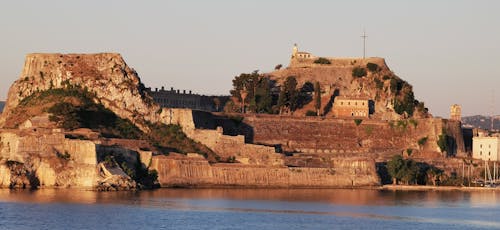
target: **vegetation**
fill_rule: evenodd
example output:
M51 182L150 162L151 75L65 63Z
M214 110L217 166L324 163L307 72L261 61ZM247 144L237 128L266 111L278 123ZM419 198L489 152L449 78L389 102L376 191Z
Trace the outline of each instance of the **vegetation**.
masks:
M68 160L72 157L71 156L66 150L64 153L56 152L57 157L64 160Z
M320 83L318 82L315 83L314 92L314 103L317 117L318 116L320 115L321 103L321 92Z
M418 145L422 147L423 146L427 143L428 137L426 136L427 137L423 137L421 138L417 141Z
M409 123L414 126L415 129L418 125L418 121L414 120L415 119L411 119L410 118Z
M367 75L367 72L365 68L357 66L358 67L354 67L352 71L352 76L355 77L359 78L363 77Z
M279 65L276 65L274 69L276 70L280 70L282 68L282 64L277 64Z
M369 62L366 66L369 71L372 72L378 72L380 70L378 65L374 63Z
M364 120L360 119L354 119L354 124L355 122L356 126L359 126L362 122Z
M440 135L439 136L437 142L438 147L439 147L441 152L444 153L444 152L448 152L448 147L447 142L448 136L446 134L442 134Z
M316 64L326 64L324 65L328 64L328 65L332 63L327 59L322 57L320 57L313 62Z
M283 87L282 88L279 95L278 104L279 110L281 114L283 110L285 108L286 108L291 112L293 112L297 107L299 92L297 89L297 81L295 77L294 76L290 76L288 77L287 77Z
M374 80L376 87L378 90L382 90L384 86L384 82L380 80L377 78L374 79Z
M247 96L245 99L245 103L248 107L248 111L259 113L272 113L272 107L273 101L270 90L274 83L267 77L260 76L257 71L255 71L249 74L243 73L233 79L233 88L230 92L232 96L241 100L241 92L246 90ZM242 109L237 109L240 111Z
M317 111L308 110L308 112L307 110L305 115L308 116L317 116Z
M387 163L387 170L389 174L392 178L393 184L397 184L402 183L407 184L418 184L422 185L429 184L437 185L441 178L440 178L443 174L443 170L429 164L421 162L416 162L411 159L405 159L400 155L394 155Z

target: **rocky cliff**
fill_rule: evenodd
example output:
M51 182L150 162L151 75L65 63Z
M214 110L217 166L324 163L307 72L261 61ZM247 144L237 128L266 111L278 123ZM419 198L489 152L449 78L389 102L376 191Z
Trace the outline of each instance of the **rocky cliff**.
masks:
M112 186L128 189L135 188L136 184L126 175L120 170L113 170L97 160L97 146L94 142L86 140L78 140L65 138L64 134L60 132L48 132L48 130L39 130L32 132L28 132L16 130L3 130L0 134L0 187L15 188L77 187L86 188L97 188L110 189L101 185L106 182L109 187Z
M120 117L129 119L142 129L147 131L147 127L144 124L144 120L155 122L161 121L162 116L162 112L160 107L145 93L145 89L136 72L126 64L121 55L114 53L101 53L97 54L27 54L25 64L19 79L10 87L4 111L0 119L0 126L5 127L8 116L15 116L15 109L21 101L37 92L42 92L51 89L62 89L74 86L84 89L95 95L96 102L102 104Z

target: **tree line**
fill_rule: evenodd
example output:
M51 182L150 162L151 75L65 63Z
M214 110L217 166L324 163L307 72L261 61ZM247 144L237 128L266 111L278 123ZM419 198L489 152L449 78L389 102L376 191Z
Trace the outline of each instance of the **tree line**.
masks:
M321 97L321 91L319 82L312 83L307 81L300 87L295 76L289 76L280 85L274 80L267 76L259 74L257 70L251 73L243 73L235 77L232 81L233 87L230 93L233 98L226 107L226 112L243 112L273 114L292 114L293 112L314 100L315 109L316 115L320 115Z

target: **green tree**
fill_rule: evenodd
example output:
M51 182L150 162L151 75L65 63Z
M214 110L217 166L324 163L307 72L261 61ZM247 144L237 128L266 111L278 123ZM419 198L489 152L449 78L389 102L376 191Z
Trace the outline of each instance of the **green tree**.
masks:
M396 184L403 178L404 174L404 169L406 165L405 164L404 160L401 155L394 155L387 163L387 167L389 175L391 176L393 180L393 184Z
M254 112L261 113L272 113L272 98L270 90L271 86L271 82L269 78L270 77L262 77L258 82L255 92L255 99L254 99L256 107L256 111Z
M285 102L285 106L287 106L291 112L295 111L297 104L298 94L297 87L297 83L298 85L296 78L293 76L288 76L285 82L285 98L286 98Z
M358 66L354 68L353 68L352 72L352 76L354 77L358 77L359 78L363 77L367 75L367 72L365 68Z
M321 57L317 59L313 62L316 64L320 64L327 65L332 63L328 60L328 59Z
M322 114L320 114L321 102L321 94L320 83L316 81L314 89L314 94L315 98L314 98L316 114L318 116Z
M286 98L285 88L284 87L280 87L280 90L278 100L278 104L277 104L279 111L279 112L277 113L282 114L284 106L285 106Z
M447 140L448 138L447 134L443 133L444 134L439 135L437 142L438 145L442 153L447 152L448 150Z

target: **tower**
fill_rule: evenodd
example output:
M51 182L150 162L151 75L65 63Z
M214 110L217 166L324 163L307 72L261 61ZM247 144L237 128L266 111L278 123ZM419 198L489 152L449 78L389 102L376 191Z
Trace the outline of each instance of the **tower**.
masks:
M461 106L457 104L455 104L450 107L450 120L459 121L461 121Z
M295 43L293 48L292 51L292 58L293 58L297 57L298 49L297 44Z

